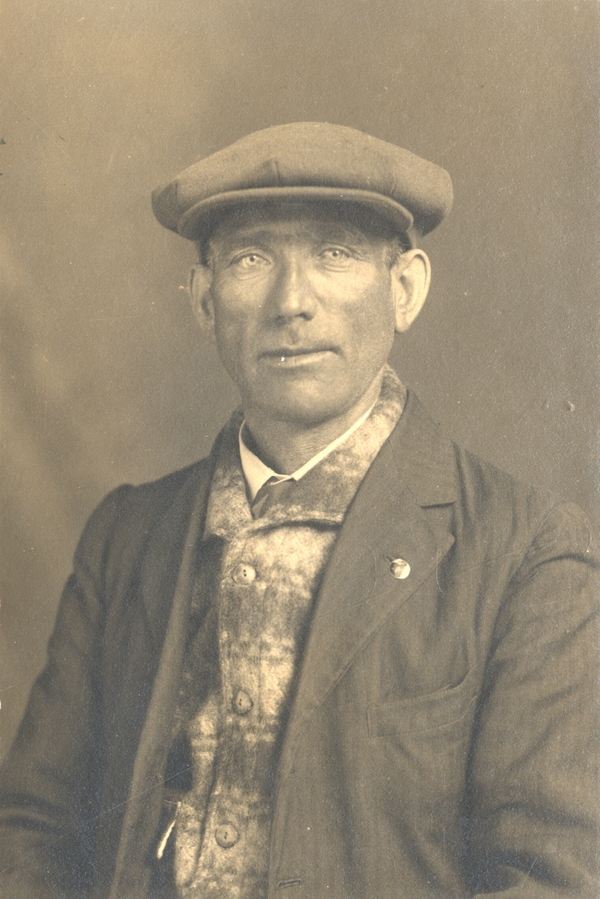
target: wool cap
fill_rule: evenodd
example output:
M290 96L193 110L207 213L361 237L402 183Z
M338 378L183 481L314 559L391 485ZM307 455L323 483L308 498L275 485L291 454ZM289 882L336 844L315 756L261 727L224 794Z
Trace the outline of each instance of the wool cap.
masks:
M452 204L452 186L450 177L444 169L415 155L409 151L346 126L314 122L300 122L271 127L245 136L233 144L199 161L153 191L152 202L154 213L162 225L191 240L198 240L206 237L222 212L240 204L292 199L352 203L368 208L382 216L401 234L409 236L411 242L435 228L449 211Z

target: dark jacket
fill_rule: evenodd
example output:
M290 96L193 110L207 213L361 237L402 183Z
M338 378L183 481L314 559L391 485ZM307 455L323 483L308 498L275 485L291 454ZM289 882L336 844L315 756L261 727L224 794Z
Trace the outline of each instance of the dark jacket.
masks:
M411 393L404 414L366 476L347 515L321 587L279 765L271 853L269 897L305 899L456 899L483 893L518 899L597 899L600 889L595 877L598 817L596 656L598 651L596 566L589 525L580 509L523 485L445 440ZM153 852L161 810L163 776L212 463L211 458L150 485L118 488L95 511L81 539L49 649L49 663L33 689L28 711L1 778L5 822L0 831L2 895L9 899L81 898L141 899L149 895ZM390 565L398 557L411 565L407 578L393 577Z

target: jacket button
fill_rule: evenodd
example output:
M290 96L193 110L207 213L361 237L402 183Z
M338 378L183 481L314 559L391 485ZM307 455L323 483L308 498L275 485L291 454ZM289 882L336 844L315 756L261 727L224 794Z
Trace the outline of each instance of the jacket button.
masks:
M394 578L399 579L404 579L408 577L411 569L409 563L403 559L399 558L393 560L390 565L390 571Z
M219 846L225 849L230 848L236 844L239 839L239 834L236 828L231 824L223 824L218 827L215 832L215 837Z
M240 715L246 715L252 708L254 703L250 696L244 690L239 690L235 695L233 701L234 710Z
M240 585L250 585L256 578L256 570L251 566L244 563L239 563L233 571L233 580Z

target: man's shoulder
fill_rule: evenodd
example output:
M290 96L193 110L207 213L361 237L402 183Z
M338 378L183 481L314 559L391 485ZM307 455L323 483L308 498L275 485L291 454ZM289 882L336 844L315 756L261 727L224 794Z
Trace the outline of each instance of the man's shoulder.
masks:
M582 548L588 553L594 543L593 528L587 515L579 506L546 488L533 485L512 475L457 444L453 444L456 458L462 521L468 524L468 531L476 530L490 537L501 537L502 533L518 537L532 548L553 543Z
M210 463L210 456L158 478L137 485L123 484L112 491L103 499L97 510L105 513L118 520L151 518L164 512L181 494L195 490L207 474Z
M425 483L446 485L441 500L453 498L458 518L468 533L498 537L519 532L525 538L537 532L546 533L549 528L578 534L579 539L590 540L591 527L587 515L580 507L544 487L533 485L505 471L455 442L446 435L421 404L413 391L409 391L410 403L407 407L409 414L406 424L413 436L400 438L404 447L409 447L414 461L407 466L419 489ZM435 505L436 491L430 487L423 492L432 494L428 505Z
M124 484L107 494L90 516L82 535L76 553L76 560L91 568L99 567L106 568L133 565L150 543L161 539L158 532L162 530L162 540L177 542L184 531L193 507L202 491L207 493L213 463L210 456L155 480L136 485Z

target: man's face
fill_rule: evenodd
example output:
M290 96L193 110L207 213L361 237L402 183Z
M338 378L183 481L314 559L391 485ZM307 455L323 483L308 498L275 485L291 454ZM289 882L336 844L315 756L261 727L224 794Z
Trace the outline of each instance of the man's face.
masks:
M308 427L341 417L375 400L382 370L390 351L396 325L396 280L390 258L390 241L342 222L333 211L314 205L290 204L262 208L254 206L225 218L211 237L209 286L203 297L200 316L213 331L220 358L239 390L247 419L255 415Z

